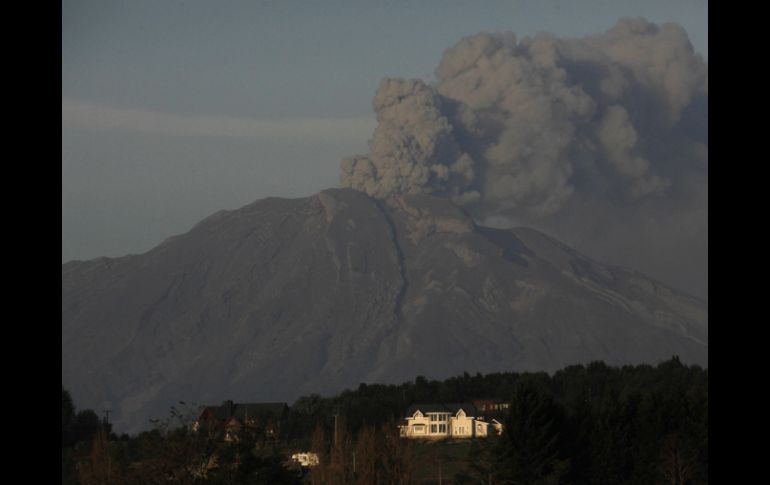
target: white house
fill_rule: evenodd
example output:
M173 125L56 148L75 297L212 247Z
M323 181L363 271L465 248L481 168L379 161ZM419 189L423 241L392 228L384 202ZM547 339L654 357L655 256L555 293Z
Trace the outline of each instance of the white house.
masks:
M319 465L319 458L318 454L311 452L302 452L300 453L294 453L291 457L292 460L298 463L303 467L311 467Z
M425 439L463 438L486 437L490 432L489 426L500 435L502 431L502 424L496 420L486 421L472 404L462 403L455 403L451 404L417 404L412 406L407 410L405 418L400 426L400 436L408 438Z

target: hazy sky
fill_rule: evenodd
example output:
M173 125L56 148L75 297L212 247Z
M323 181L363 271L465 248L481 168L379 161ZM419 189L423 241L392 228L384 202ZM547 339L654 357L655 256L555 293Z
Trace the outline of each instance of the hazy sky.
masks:
M430 80L443 52L468 34L513 31L520 37L544 30L562 36L578 36L605 31L622 16L642 16L656 23L677 22L687 30L695 50L708 59L707 1L623 1L619 0L549 1L361 1L173 1L63 0L62 12L62 261L145 252L167 237L187 231L193 224L217 210L236 208L266 196L298 197L338 184L340 158L364 151L375 124L371 101L381 78L391 76Z

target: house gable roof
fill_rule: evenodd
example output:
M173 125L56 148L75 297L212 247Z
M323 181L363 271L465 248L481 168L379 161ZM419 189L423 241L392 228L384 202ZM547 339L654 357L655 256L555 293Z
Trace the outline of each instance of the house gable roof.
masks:
M475 407L469 403L451 403L437 404L414 404L407 409L406 415L410 417L414 415L418 410L424 414L431 413L449 413L453 415L457 415L457 412L461 409L470 417L476 416L478 413Z
M226 402L219 406L206 406L200 415L203 417L207 414L217 420L224 421L234 418L244 421L247 417L250 419L268 419L277 420L281 418L288 409L288 404L278 402L266 403L228 403Z
M262 418L275 419L280 419L288 408L287 403L239 403L234 406L233 416L243 420L247 417L251 419L258 419Z

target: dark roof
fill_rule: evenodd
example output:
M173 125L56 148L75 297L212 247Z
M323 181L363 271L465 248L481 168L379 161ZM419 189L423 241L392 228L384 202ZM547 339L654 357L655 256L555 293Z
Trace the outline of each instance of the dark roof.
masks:
M272 419L280 419L288 409L288 404L280 402L264 403L236 403L225 401L222 405L216 406L206 406L203 412L208 411L217 419L223 421L233 417L237 418L243 421L247 416L251 419L257 419L266 417Z
M288 410L288 405L285 403L239 403L234 406L233 416L243 420L247 417L256 419L264 417L268 417L273 419L277 419L281 418L286 410Z
M446 403L438 404L435 403L431 404L414 404L407 409L406 416L413 416L417 409L423 413L447 412L454 415L461 409L465 410L466 415L475 416L479 413L473 404L467 403Z
M486 404L490 403L495 404L503 404L505 401L501 399L497 398L486 398L482 399L474 399L473 402L476 403L481 403Z

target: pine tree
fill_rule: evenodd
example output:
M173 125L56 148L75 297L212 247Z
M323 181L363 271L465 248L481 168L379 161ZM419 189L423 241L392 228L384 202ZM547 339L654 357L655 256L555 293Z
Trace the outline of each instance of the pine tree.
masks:
M345 485L353 483L353 461L354 446L348 428L347 423L343 416L339 416L335 421L335 426L329 461L330 465L330 471L333 483L340 485Z
M365 424L361 429L358 434L355 452L355 464L354 469L355 483L359 485L366 485L380 483L378 476L378 460L377 435L373 427Z
M569 462L561 457L561 447L559 427L561 423L562 412L551 396L528 381L520 381L515 387L503 438L496 451L496 466L501 479L510 483L534 485L557 484L569 469Z
M124 483L119 468L115 466L111 454L107 431L104 429L99 429L92 440L91 450L87 461L79 467L79 480L81 485L102 485L106 484L119 485Z
M327 446L323 424L318 422L313 433L311 440L311 452L316 454L318 458L318 464L314 466L311 472L311 483L314 485L319 485L327 483L329 469Z
M407 439L402 439L397 426L394 420L390 420L380 427L381 444L379 454L382 466L382 483L386 483L396 485L402 485L411 483L412 478L414 471L414 450L412 441Z
M75 421L75 408L70 393L62 387L62 448L64 448L72 445L72 431Z

